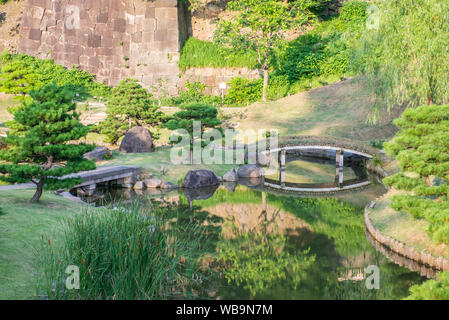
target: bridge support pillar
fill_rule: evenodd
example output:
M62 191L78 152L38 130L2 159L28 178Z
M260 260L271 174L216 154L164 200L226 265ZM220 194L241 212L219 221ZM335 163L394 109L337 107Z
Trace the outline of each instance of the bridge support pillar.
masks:
M85 192L86 196L91 196L95 193L97 185L96 184L93 184L83 187L83 191Z
M286 151L285 149L281 149L280 156L280 179L281 187L285 187L285 178L286 160Z
M344 151L340 149L336 151L336 172L335 183L339 186L341 186L343 183L344 177L343 177L344 157Z

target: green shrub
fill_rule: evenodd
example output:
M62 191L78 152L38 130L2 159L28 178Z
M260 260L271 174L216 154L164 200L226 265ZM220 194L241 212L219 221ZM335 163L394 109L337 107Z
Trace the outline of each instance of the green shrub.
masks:
M245 78L237 77L231 80L229 84L229 89L225 98L225 103L229 105L250 103L258 101L262 98L262 92L263 80L261 79L249 80ZM284 75L274 76L274 75L269 78L269 83L267 93L268 100L275 100L286 96L289 92L290 84L288 76Z
M325 21L315 26L315 28L306 34L290 42L283 51L279 52L277 60L277 74L286 74L291 82L303 79L307 79L320 76L341 75L348 71L351 54L351 41L358 38L364 29L364 23L366 19L366 11L367 3L362 1L353 0L353 1L344 2L340 12L340 16L329 21Z
M345 1L341 9L340 14L340 19L345 22L349 23L354 22L364 22L366 17L366 11L368 6L368 2L364 1L355 0Z
M86 209L72 220L65 221L61 235L55 239L47 239L43 235L41 245L37 250L37 259L39 279L38 292L50 299L99 299L103 300L116 299L167 299L176 292L180 292L193 284L193 279L200 277L197 261L200 255L200 249L204 233L200 227L185 223L181 226L170 222L168 216L188 214L182 207L170 207L150 202L148 207L135 204L126 208L120 206L116 209ZM80 274L80 290L66 290L66 268L70 265L78 266Z
M190 37L185 43L182 49L178 65L182 71L186 70L193 67L209 67L218 68L241 67L246 67L252 69L257 68L257 56L254 51L236 52L229 48L222 47L214 42L204 41Z
M263 83L262 79L253 80L249 80L245 78L237 77L232 79L229 83L229 88L227 93L225 99L226 104L240 104L248 102L254 102L260 100L262 96L262 91Z
M191 82L187 79L185 85L185 90L181 91L178 96L170 99L174 105L178 105L194 103L215 104L221 104L221 97L209 95L204 93L206 86L202 83L198 81Z
M420 285L415 285L410 288L411 295L405 299L410 300L449 300L449 272L442 272L438 274L439 281L432 279L427 281Z
M81 99L90 96L94 96L107 98L110 93L110 88L104 84L95 81L95 76L75 66L69 69L57 64L52 60L41 60L34 57L23 54L13 54L5 53L0 58L1 69L0 80L0 91L13 94L25 94L31 90L35 90L46 84L50 83L54 81L58 86L69 86L73 92L79 94Z

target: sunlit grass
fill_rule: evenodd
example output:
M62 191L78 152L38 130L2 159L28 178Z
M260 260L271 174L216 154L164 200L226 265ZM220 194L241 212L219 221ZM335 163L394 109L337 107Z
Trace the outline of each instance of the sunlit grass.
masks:
M228 48L224 48L212 42L199 40L195 38L189 38L184 45L181 54L179 64L180 69L184 71L189 68L196 67L229 68L232 67L246 67L250 69L255 69L257 66L257 56L254 51L236 52L232 49Z
M39 203L32 205L29 201L35 190L15 190L13 191L0 191L0 206L2 210L0 217L0 300L7 299L27 299L36 294L35 287L34 249L41 239L41 235L53 239L57 231L56 227L59 221L73 216L81 211L80 205L47 192L45 192Z
M189 170L207 169L213 171L217 176L221 176L234 167L238 167L238 165L218 164L202 164L182 165L174 164L172 163L170 153L172 152L172 148L168 147L159 147L152 153L127 154L116 151L113 152L113 159L99 163L98 165L130 165L139 166L151 173L155 176L167 181L174 183L176 183L181 179L183 179ZM161 171L162 168L166 169L166 173L164 175Z

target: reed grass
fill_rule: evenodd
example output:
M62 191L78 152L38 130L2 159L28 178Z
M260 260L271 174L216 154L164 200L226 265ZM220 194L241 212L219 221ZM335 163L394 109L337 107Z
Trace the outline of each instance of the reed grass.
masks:
M188 293L188 287L202 276L197 274L203 234L200 226L193 224L170 224L167 218L182 209L176 207L152 203L147 207L137 202L127 207L121 206L114 208L91 208L70 220L65 221L62 236L54 240L42 236L40 245L37 249L38 279L38 291L40 295L49 299L97 299L101 300L156 299L185 298ZM79 266L80 282L80 290L66 290L66 280L68 276L65 272L68 265Z

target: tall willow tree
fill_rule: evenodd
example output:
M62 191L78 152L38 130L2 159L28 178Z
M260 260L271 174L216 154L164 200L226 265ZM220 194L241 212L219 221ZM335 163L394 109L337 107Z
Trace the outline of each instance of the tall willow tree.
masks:
M407 103L411 106L438 104L443 104L449 102L449 52L448 48L449 40L449 2L445 0L393 0L391 1L374 1L375 7L371 7L368 19L379 23L377 28L375 22L372 27L367 29L358 46L355 57L357 69L366 75L369 84L380 102L379 106L387 104L389 110L396 105Z
M263 100L266 101L267 97L267 91L271 61L275 52L283 43L285 32L295 28L301 28L311 22L313 15L311 11L312 5L316 5L316 1L306 0L231 0L228 4L227 9L233 13L231 19L224 19L220 22L215 35L215 40L222 45L230 46L238 50L253 50L257 52L259 65L263 72L264 77L263 88Z

